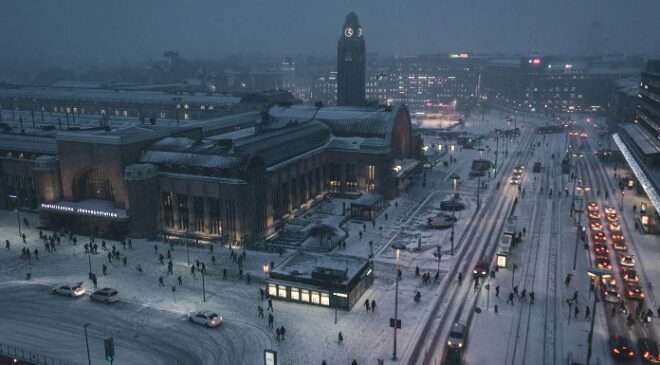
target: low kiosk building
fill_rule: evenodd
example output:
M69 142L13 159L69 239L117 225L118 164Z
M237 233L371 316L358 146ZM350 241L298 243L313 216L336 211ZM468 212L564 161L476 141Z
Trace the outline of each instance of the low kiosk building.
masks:
M354 305L373 282L373 271L367 259L352 256L331 254L323 254L298 251L271 270L266 281L266 288L269 298L349 310Z

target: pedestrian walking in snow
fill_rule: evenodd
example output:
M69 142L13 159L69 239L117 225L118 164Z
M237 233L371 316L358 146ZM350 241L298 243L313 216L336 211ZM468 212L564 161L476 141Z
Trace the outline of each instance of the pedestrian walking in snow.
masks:
M280 329L280 337L281 341L284 341L285 339L285 334L286 330L284 326L281 326Z
M227 272L226 268L223 268L223 280L226 280L227 278Z
M437 283L439 280L439 272L438 270L434 276L434 283Z
M216 260L215 256L213 254L211 257L212 264L215 264Z
M10 241L8 240L6 240L6 250L9 250L10 248Z
M513 305L514 293L512 292L511 291L508 297L507 303L509 303Z
M521 293L521 300L524 301L526 300L526 289L523 289Z
M572 275L573 274L569 273L566 275L565 282L565 286L567 287L569 286L571 281Z
M267 309L269 311L274 312L274 310L272 304L272 299L269 298L268 300L268 304Z
M575 304L578 304L578 291L576 290L573 295L572 299Z
M351 364L352 365L358 365L357 361L354 359L353 360Z
M586 306L585 313L585 320L589 320L590 318L590 307L588 306Z
M104 263L102 266L102 272L105 277L107 273L107 267Z
M271 328L273 328L273 324L274 318L272 314L273 313L269 313L268 320L268 326Z
M182 286L182 277L180 275L177 277L178 285L181 286Z
M275 331L276 333L276 341L279 342L280 342L281 334L279 326L278 329L277 327Z
M168 260L171 260L172 256L171 254L171 250L169 248L167 251L167 256Z
M324 359L321 364L322 365L327 365L327 363Z
M369 299L366 299L364 303L364 305L366 309L367 312L371 311L370 310L370 303Z
M95 290L97 287L97 279L96 274L92 274L92 280L94 288Z
M580 311L578 306L576 302L576 304L574 310L574 318L577 319Z
M190 270L193 277L195 277L195 266L193 265L191 265L191 269Z
M462 273L458 273L458 284L461 285L462 283L462 278L463 280Z
M343 343L343 336L341 331L339 331L338 336L338 343L341 344Z
M420 276L420 271L419 266L416 266L415 271L415 276L418 277Z
M164 256L161 254L160 253L159 258L160 265L164 265Z
M38 258L39 252L37 248L35 248L34 251L34 255L36 260L39 260L39 256Z
M130 239L128 239L128 243L129 249L132 249L132 240Z
M158 253L158 247L156 243L154 246L155 255L156 254Z
M112 255L109 251L107 256L108 258L108 262L111 263L112 263Z
M159 281L159 285L160 287L164 287L163 277L161 275L158 280Z
M372 312L375 312L376 304L375 300L372 299L371 304L371 308Z
M517 285L513 287L513 290L515 297L519 297L519 289L518 285Z
M264 316L264 310L262 306L260 305L258 305L258 316L259 318L263 318Z
M535 296L534 291L531 291L529 294L530 300L530 304L534 304L534 302Z
M499 297L500 287L498 284L495 288L495 296L498 297Z

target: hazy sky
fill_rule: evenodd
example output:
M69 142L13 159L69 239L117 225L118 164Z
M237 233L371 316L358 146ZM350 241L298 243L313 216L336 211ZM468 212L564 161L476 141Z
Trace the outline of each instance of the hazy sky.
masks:
M658 56L660 49L660 0L351 0L102 0L0 0L0 59L40 59L46 64L66 64L75 60L132 61L160 58L164 50L178 50L186 57L209 57L239 53L288 54L334 54L345 16L350 10L357 13L363 26L369 52L384 54L413 54L454 51L501 52L516 52L575 53L584 45L591 21L602 21L602 36L608 51Z

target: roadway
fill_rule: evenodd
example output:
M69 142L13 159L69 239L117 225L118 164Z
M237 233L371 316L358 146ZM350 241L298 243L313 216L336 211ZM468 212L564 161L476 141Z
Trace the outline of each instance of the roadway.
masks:
M81 363L87 363L83 325L89 322L88 331L92 364L105 364L103 339L114 336L116 364L129 363L133 365L146 364L259 364L263 355L254 348L270 348L271 339L263 330L248 323L235 321L225 318L225 323L218 328L210 329L188 322L187 314L160 310L138 304L120 301L113 304L103 304L90 301L87 295L77 299L55 295L50 292L51 288L44 285L15 282L0 285L0 342L16 345L53 356Z

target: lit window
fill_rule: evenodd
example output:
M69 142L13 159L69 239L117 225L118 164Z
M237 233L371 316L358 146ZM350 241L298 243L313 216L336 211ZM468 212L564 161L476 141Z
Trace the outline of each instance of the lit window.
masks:
M291 299L296 301L300 300L300 296L299 289L297 288L292 288L290 289L291 293Z
M309 291L305 289L301 289L301 301L303 302L307 302L307 304L310 300L310 298Z
M313 291L311 293L311 303L316 304L320 304L320 297L319 292Z
M269 296L276 296L277 294L277 286L274 284L268 284L268 292Z
M287 296L287 290L286 286L282 285L279 285L278 288L278 296L282 298L286 298Z
M327 293L321 293L321 305L325 306L329 306L329 294Z

